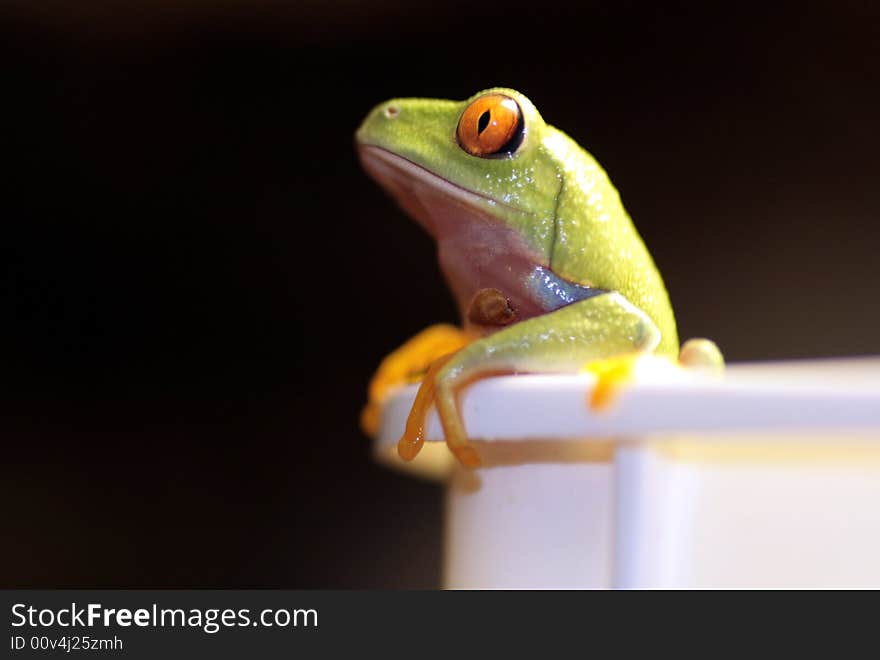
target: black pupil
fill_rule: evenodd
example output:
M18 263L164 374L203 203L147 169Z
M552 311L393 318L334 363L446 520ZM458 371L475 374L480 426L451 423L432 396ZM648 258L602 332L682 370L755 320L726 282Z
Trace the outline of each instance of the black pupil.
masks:
M489 123L491 115L489 110L485 110L480 116L478 120L478 134L481 134L487 127Z

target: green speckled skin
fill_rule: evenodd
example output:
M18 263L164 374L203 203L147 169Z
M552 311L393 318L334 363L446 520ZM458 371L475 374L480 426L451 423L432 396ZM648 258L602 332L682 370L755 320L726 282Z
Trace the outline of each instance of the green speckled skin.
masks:
M564 184L559 194L556 215L556 236L551 255L551 268L564 278L619 292L629 301L642 310L652 319L660 331L661 340L656 352L673 356L677 355L679 347L674 315L663 281L651 257L622 204L618 193L601 167L594 158L563 133L549 126L545 126L543 143L545 148L556 156Z

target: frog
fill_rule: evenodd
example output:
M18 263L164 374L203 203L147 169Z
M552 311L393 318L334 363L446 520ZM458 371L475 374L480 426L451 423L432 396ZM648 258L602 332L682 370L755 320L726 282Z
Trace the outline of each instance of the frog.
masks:
M609 391L608 382L625 380L638 356L656 355L690 368L717 370L724 366L719 348L710 340L699 338L680 346L671 302L660 272L605 170L592 155L562 131L546 123L530 99L512 88L492 87L461 101L426 98L396 98L378 104L365 118L355 133L356 152L364 169L436 242L438 261L458 308L462 326L441 325L429 328L386 359L370 386L373 391L365 425L376 427L376 406L395 383L408 378L421 382L397 453L405 460L413 460L425 441L425 418L432 405L437 410L447 447L463 466L480 467L480 455L469 439L460 407L461 394L475 381L504 374L593 372L600 378L595 393Z

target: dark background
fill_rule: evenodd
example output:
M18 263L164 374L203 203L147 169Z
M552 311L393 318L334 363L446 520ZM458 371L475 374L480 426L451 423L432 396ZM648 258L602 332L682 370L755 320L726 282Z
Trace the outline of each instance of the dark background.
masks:
M440 582L442 490L375 466L356 423L370 374L383 355L429 323L455 320L455 310L434 262L433 244L358 169L351 134L371 106L394 95L464 98L487 86L510 85L529 95L549 122L569 132L607 167L667 281L683 336L713 336L731 361L847 355L877 352L880 116L880 12L867 2L720 4L712 8L618 2L450 3L431 7L399 2L184 2L137 0L125 3L81 2L5 2L0 13L2 152L0 323L0 522L0 586L263 587L432 587Z

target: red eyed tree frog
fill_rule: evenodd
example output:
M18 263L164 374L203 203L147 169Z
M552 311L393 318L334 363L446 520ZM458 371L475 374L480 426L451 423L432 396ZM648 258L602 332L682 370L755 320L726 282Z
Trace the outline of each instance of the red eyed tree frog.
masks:
M621 359L649 352L675 359L680 356L676 324L663 280L611 182L597 161L564 133L545 123L533 104L523 94L508 88L491 88L461 102L418 98L392 99L373 109L356 132L356 146L363 166L436 241L440 265L453 293L463 320L463 330L438 325L422 333L384 361L371 386L371 406L365 412L365 426L374 426L377 401L391 384L414 374L424 375L399 451L402 458L412 459L422 446L425 414L435 404L449 448L465 466L479 466L479 455L469 443L456 398L464 387L480 378L504 373L581 371L589 363ZM680 353L682 364L719 367L724 362L716 346L707 340L691 340Z

